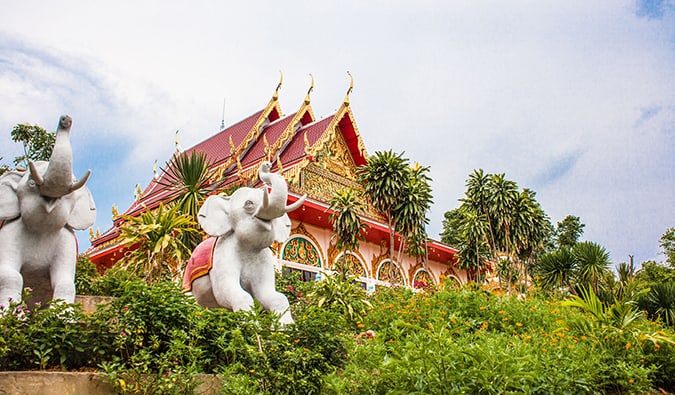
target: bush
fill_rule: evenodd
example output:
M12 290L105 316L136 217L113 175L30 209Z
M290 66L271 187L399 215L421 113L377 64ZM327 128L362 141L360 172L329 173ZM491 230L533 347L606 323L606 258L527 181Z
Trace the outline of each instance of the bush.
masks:
M0 317L0 370L54 369L99 369L119 393L191 393L195 388L198 373L215 373L223 376L224 393L286 394L475 393L489 394L508 393L647 393L675 389L675 354L672 329L642 318L626 305L600 306L587 299L588 310L581 301L558 302L538 297L520 300L475 289L441 288L415 292L406 288L380 288L369 297L352 288L352 282L301 282L296 278L283 278L296 324L280 328L277 317L256 305L253 311L232 313L223 309L204 309L172 283L164 282L149 286L139 279L124 280L120 272L109 277L118 297L105 308L85 315L78 306L55 303L48 309L39 307L30 312L24 304L11 303Z

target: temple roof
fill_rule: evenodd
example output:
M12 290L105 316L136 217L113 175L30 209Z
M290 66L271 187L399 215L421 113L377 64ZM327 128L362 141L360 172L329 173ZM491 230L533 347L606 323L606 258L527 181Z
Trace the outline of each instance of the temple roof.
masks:
M356 168L366 164L368 156L352 114L347 94L337 112L319 120L315 119L309 99L310 88L305 99L296 112L282 118L278 99L278 87L267 106L188 149L184 153L203 152L211 164L211 171L216 180L212 186L217 191L235 184L260 185L256 172L263 161L274 162L274 171L281 172L287 177L293 174L297 175L302 168L320 165L325 167L327 163L338 169L337 176L349 178L346 182L354 183ZM164 202L172 200L178 194L175 190L166 187L169 177L163 170L157 177L152 179L136 201L120 216L113 218L113 227L92 240L92 246L87 252L93 260L97 259L107 267L106 260L114 262L113 255L119 255L123 248L115 243L125 216L135 216ZM311 221L320 226L330 228L327 211L328 200L310 196L301 209L290 214L298 220ZM370 235L373 239L384 237L388 230L384 224L377 224L372 220ZM289 182L289 202L296 201L304 191L294 190L300 185ZM340 157L331 157L334 151L342 152Z

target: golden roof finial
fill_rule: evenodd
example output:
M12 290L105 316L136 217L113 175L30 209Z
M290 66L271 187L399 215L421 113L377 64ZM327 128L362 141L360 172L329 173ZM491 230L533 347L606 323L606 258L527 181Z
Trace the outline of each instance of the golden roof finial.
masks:
M111 207L111 209L113 220L118 216L119 216L119 212L115 204L114 203Z
M232 139L232 135L230 135L229 138L230 152L230 156L234 156L234 154L236 149Z
M136 188L134 192L134 195L137 200L139 200L141 199L143 194L141 189L140 184L136 184Z
M271 152L270 151L270 147L268 142L266 138L266 134L263 136L264 152L267 158L267 161L270 161L270 156Z
M90 227L89 229L90 241L92 241L93 240L95 236L94 234L93 227Z
M283 171L283 167L282 164L280 160L280 156L277 156L277 162L278 172L280 175Z
M272 99L276 101L278 98L278 93L280 88L281 88L283 81L283 73L280 69L280 79L278 84L275 90L275 92Z
M153 175L154 179L157 179L159 176L157 168L157 164L158 162L159 161L155 160L153 166Z
M314 78L312 74L310 73L309 75L311 79L311 85L307 92L305 99L305 104L309 104L310 102L310 94L313 90L314 88Z
M176 151L178 152L182 152L182 148L181 146L178 138L179 130L176 130L175 135L175 143Z
M350 80L350 84L344 100L344 105L348 106L349 104L349 95L353 89L354 84L354 80L353 77L349 71L347 71L348 76L349 74Z
M309 155L310 145L307 135L307 131L306 130L303 137L304 143L304 152Z

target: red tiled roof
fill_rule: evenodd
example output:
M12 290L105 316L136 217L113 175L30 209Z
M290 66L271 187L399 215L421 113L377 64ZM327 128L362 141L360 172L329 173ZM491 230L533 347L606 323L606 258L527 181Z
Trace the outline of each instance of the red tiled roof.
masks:
M245 153L244 157L240 160L244 168L251 164L258 162L265 156L264 149L265 138L270 146L274 145L289 124L294 119L295 114L291 115L276 121L265 127L260 136L250 149Z
M187 152L196 151L205 153L209 161L216 165L226 160L230 157L230 147L229 138L232 137L233 144L237 147L241 144L248 133L259 119L264 110L262 110L208 138L187 150Z
M281 154L280 159L283 165L296 162L296 161L305 157L305 148L304 137L306 134L308 143L312 146L322 136L326 129L330 124L334 116L333 115L326 118L307 125L297 131L290 142Z

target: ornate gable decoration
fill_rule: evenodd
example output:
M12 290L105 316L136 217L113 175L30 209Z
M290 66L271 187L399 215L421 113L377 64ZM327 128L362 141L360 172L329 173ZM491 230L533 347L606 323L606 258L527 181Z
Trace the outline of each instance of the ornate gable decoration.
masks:
M356 166L347 146L342 134L337 130L327 134L333 135L318 148L314 154L316 165L333 173L352 181L356 181Z

